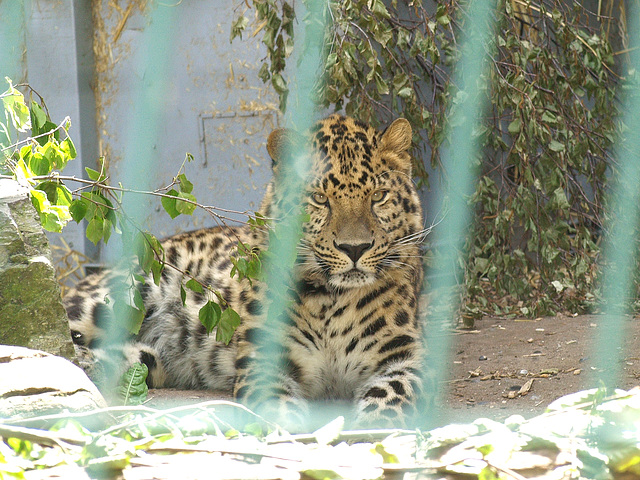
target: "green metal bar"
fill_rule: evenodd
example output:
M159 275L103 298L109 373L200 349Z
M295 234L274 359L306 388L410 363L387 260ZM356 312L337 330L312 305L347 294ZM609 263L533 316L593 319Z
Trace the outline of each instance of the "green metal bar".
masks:
M622 372L620 363L625 327L625 314L629 313L629 302L636 297L633 278L636 265L638 246L636 231L639 225L640 191L640 97L640 90L628 91L623 112L623 123L627 126L625 138L621 139L617 153L619 168L613 189L608 233L603 253L604 263L602 284L603 288L604 314L598 322L597 337L597 344L595 348L595 365L599 372L599 377L603 385L611 389L620 382ZM629 18L629 33L632 45L636 46L640 44L640 13L636 3L632 3ZM640 50L636 48L629 48L629 70L640 71Z
M303 46L299 51L295 73L290 76L288 104L288 108L285 118L285 126L301 135L312 125L316 108L312 94L321 63L325 23L324 14L327 2L320 0L310 0L303 3L307 11L301 24L305 25L304 38L297 38L296 47ZM282 264L282 259L291 258L291 252L295 252L300 240L300 220L294 211L292 215L276 219L277 238L272 237L269 249L276 264L265 263L266 282L268 286L269 306L267 319L268 329L274 334L265 345L266 357L274 360L261 366L266 378L275 378L283 368L280 352L284 333L283 318L287 316L288 297L286 293L289 287L288 275L282 273L289 267ZM286 176L287 196L282 203L289 205L299 205L310 166L310 153L303 144L300 150L288 152L283 160L291 164L278 166L293 174Z
M428 354L425 376L429 377L429 372L449 372L450 337L449 333L455 313L454 308L456 303L452 295L446 294L456 286L457 259L470 225L471 214L467 199L473 193L475 177L475 163L480 154L480 145L473 135L473 130L479 122L486 102L478 81L487 69L487 49L493 36L493 20L491 14L496 2L489 0L475 0L470 3L466 16L462 20L466 36L461 51L461 56L455 70L454 81L462 93L461 102L454 106L450 119L451 128L451 144L442 164L448 181L444 194L450 203L449 210L435 233L435 243L442 246L435 261L446 267L446 274L436 278L432 286L432 290L443 293L434 296L430 307L433 313L428 316L425 336ZM442 407L446 401L437 381L431 382L425 377L426 395L435 397L433 411L424 412L420 423L430 426L441 423L439 419L444 413Z
M7 76L11 78L15 84L23 81L24 70L23 59L25 44L24 32L25 30L25 19L24 4L23 0L0 0L0 73L2 82L4 85L4 77Z
M175 17L180 10L159 3L149 14L150 24L145 30L140 51L138 55L140 71L131 77L141 79L133 90L132 106L133 110L129 126L122 172L127 182L139 189L148 190L151 186L151 178L149 173L157 162L158 153L153 147L160 135L160 123L166 119L167 95L169 90L170 64L167 59L171 58L175 43L171 34ZM125 211L137 221L142 222L146 215L143 202L131 195L125 195L124 200Z
M132 113L129 118L128 133L121 173L123 179L138 190L148 190L152 189L150 172L154 170L157 156L154 146L160 135L160 126L165 116L166 98L170 75L170 64L167 60L173 51L172 30L177 9L159 4L151 8L148 15L149 23L143 34L140 50L137 54L139 71L130 77L141 79L131 90L131 103ZM147 215L144 202L132 194L125 194L122 201L124 210L135 223L144 227L145 219ZM130 244L132 239L123 237L122 251L113 244L108 244L105 249L106 263L115 264L124 254L129 255L135 251L135 245ZM110 325L115 328L109 333L109 340L118 343L124 342L125 338L118 338L118 331L115 325ZM118 380L117 375L110 375L114 382ZM113 291L119 287L114 285Z
M25 17L23 0L0 0L0 92L6 91L7 85L4 77L9 77L14 84L22 82L24 73L23 56L25 45L24 30L25 32ZM10 144L10 139L6 138L5 133L0 130L0 144L5 145Z

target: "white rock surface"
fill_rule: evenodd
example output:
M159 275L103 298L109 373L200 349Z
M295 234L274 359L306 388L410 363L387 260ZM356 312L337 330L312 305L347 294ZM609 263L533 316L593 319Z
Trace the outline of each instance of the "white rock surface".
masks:
M40 415L59 413L66 411L73 412L83 412L106 407L106 402L96 387L81 369L66 359L36 350L13 346L0 345L0 418L9 418L20 419Z

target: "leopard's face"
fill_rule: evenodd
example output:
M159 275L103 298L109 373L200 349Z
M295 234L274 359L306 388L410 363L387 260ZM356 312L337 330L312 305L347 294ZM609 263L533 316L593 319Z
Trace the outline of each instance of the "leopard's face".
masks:
M406 120L398 120L382 133L350 118L334 115L316 124L311 133L313 152L311 178L306 193L306 209L310 220L304 224L298 259L299 275L304 278L321 278L333 288L346 289L369 285L395 271L413 269L419 255L417 240L422 227L422 215L419 199L411 178L411 162L407 150L411 143L411 128Z

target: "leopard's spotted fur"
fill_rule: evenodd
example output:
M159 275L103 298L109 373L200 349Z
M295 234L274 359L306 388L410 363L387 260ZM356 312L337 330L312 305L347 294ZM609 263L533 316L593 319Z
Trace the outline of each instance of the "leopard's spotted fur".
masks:
M239 227L205 229L171 237L163 243L168 262L216 288L243 319L228 347L214 340L215 335L208 336L197 315L207 297L190 291L184 308L179 295L180 283L185 281L177 271L166 267L159 287L149 280L142 288L147 314L136 340L122 351L130 360L141 360L150 366L149 385L195 389L209 389L227 392L255 409L271 398L283 409L305 411L307 400L343 400L353 406L359 423L398 425L414 407L421 388L422 330L418 313L418 301L423 275L419 241L423 222L419 199L411 179L411 162L407 151L411 142L411 128L405 119L397 120L382 133L350 118L334 115L317 123L310 133L313 155L305 206L310 219L304 226L292 284L292 302L287 311L280 359L285 367L274 376L265 376L260 367L270 362L260 347L261 339L269 338L269 325L265 324L267 304L264 283L232 279L229 274L232 265L229 259L238 241L266 249L268 236L266 231ZM107 277L119 274L108 272L87 277L65 299L73 340L82 352L97 351L109 307L105 303ZM268 149L274 161L275 180L269 186L260 212L266 217L276 218L280 215L278 182L286 183L287 177L279 171L279 163L291 134L278 129L269 136Z

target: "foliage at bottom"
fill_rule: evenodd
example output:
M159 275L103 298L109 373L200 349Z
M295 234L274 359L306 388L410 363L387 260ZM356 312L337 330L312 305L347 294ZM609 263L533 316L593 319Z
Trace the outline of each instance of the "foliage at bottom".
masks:
M391 430L343 431L341 417L311 434L290 434L276 425L256 416L243 407L226 401L212 401L163 411L140 406L125 410L121 407L96 411L91 414L69 415L50 416L25 420L0 422L0 479L30 478L52 476L80 478L182 478L186 475L210 473L215 464L215 478L368 479L385 478L409 472L417 478L477 478L483 480L503 478L584 478L605 479L624 474L630 477L640 477L640 387L606 396L603 390L595 389L568 395L552 403L544 414L527 420L517 415L508 418L503 423L483 418L467 424L453 424L427 431ZM240 412L251 420L240 432L228 422L230 412Z

